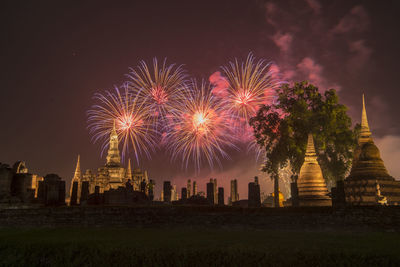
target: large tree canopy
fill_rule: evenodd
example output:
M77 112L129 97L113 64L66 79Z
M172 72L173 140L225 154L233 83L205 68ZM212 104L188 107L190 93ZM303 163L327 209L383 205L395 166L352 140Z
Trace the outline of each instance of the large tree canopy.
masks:
M271 174L271 178L279 178L279 170L289 164L294 175L298 174L304 161L308 132L313 134L319 162L325 178L332 182L344 178L351 165L352 152L356 142L355 134L356 130L351 130L351 119L346 113L347 107L338 103L338 97L334 89L327 90L322 95L315 86L305 81L292 86L284 85L277 90L277 99L276 104L262 106L255 117L250 119L250 124L253 128L258 144L266 149L266 161L262 170Z

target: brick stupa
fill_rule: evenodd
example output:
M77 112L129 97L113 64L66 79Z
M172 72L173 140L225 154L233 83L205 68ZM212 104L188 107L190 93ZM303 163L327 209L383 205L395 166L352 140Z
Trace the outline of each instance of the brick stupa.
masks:
M308 134L308 140L304 162L300 170L298 181L297 180L298 190L299 206L331 206L332 204L331 197L328 196L328 190L320 167L317 161L317 156L315 150L313 138L312 134Z
M346 202L353 205L379 205L376 187L379 187L382 197L386 197L388 205L400 204L400 182L395 180L388 172L380 155L378 147L374 144L369 127L367 117L364 98L363 95L363 102L361 128L358 144L354 152L353 163L350 175L344 180L345 188Z

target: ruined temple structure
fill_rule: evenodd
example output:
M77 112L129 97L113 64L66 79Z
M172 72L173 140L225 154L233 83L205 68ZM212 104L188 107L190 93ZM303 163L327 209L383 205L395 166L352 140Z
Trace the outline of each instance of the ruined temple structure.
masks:
M329 194L326 183L323 176L321 169L317 161L317 157L316 153L312 134L308 134L308 140L304 162L300 170L299 177L297 181L298 191L298 196L299 206L331 206L332 202L331 197L327 194Z
M346 200L346 203L353 205L396 205L400 204L400 181L397 181L390 175L385 167L378 148L374 143L368 123L365 105L364 96L363 97L363 102L361 126L361 130L357 147L354 152L353 163L349 176L344 181L344 188Z
M256 176L254 180L254 182L250 182L248 185L248 206L251 207L259 207L261 206L260 191L260 186L258 181L258 177Z
M228 201L229 205L231 205L235 202L239 201L238 187L237 180L238 179L233 179L235 180L231 180L230 183L231 187L230 188L230 198L229 196Z
M95 189L97 186L100 194L101 194L109 190L116 190L122 187L128 187L132 186L133 191L143 191L148 194L149 181L147 171L142 172L140 169L131 169L131 163L129 159L128 163L128 167L124 168L121 163L121 159L118 144L119 144L118 137L114 123L114 126L110 134L109 148L107 154L105 166L98 168L97 174L91 170L87 170L82 176L80 164L80 157L79 155L75 171L74 176L71 182L70 195L72 198L74 189L74 183L77 188L75 189L77 198L76 204L80 204L80 199L82 192L82 182L89 182L89 194L95 193Z
M8 166L10 165L0 163L0 202L12 202L14 203L19 202L26 203L30 203L34 202L38 195L39 182L43 181L43 177L33 174L29 173L24 161L17 161L12 168Z

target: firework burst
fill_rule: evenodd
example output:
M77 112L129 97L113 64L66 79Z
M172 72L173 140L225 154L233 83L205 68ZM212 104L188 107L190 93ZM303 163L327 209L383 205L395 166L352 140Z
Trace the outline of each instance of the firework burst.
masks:
M167 65L166 58L160 66L156 58L153 58L153 65L149 67L145 61L141 61L136 68L132 68L128 75L129 81L128 83L132 91L139 96L151 112L150 116L157 125L161 123L165 125L165 121L166 117L175 106L181 102L183 96L182 91L185 87L185 81L187 76L181 66L177 66L174 64Z
M155 137L157 132L152 126L148 108L138 96L133 94L125 84L121 89L116 87L114 92L107 91L103 94L95 93L94 98L97 104L93 105L87 113L88 117L88 126L93 142L102 142L102 153L108 147L109 136L114 124L120 141L122 144L122 153L123 159L129 152L131 146L137 162L139 162L139 155L144 154L150 159L150 151L154 150L157 143Z
M210 88L203 82L199 87L196 82L192 82L183 102L173 110L173 114L170 126L166 136L167 144L167 149L171 152L173 160L179 157L182 157L182 165L188 166L189 161L194 163L197 172L200 168L203 161L206 161L212 169L215 161L221 166L220 158L229 158L225 150L228 147L235 147L233 144L233 138L231 134L231 116L227 113L222 104L216 97L212 95Z
M224 75L229 85L226 89L227 91L225 101L228 111L239 118L241 122L247 123L250 118L255 115L258 109L261 104L268 104L273 98L274 90L279 84L278 80L275 77L273 71L271 71L271 63L267 63L263 60L255 61L255 57L250 53L245 62L239 63L237 59L233 62L229 62L228 66L221 67Z

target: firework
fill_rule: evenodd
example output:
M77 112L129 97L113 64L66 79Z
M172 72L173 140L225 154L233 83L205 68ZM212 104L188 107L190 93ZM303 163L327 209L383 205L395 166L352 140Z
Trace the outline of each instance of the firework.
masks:
M175 64L167 65L165 58L162 65L159 65L157 59L153 58L153 64L150 68L145 61L141 61L135 69L132 68L130 74L127 75L129 79L129 85L132 91L137 94L151 111L151 118L157 123L164 123L167 115L175 106L181 102L183 97L182 90L187 87L184 86L187 75L181 66L176 66Z
M116 87L114 92L106 91L104 94L96 93L93 98L98 102L87 112L88 116L88 126L94 142L102 142L102 151L104 152L108 145L109 136L114 124L120 141L122 144L122 153L123 159L131 147L136 158L136 161L139 162L139 155L144 154L150 158L150 151L156 147L156 143L155 139L156 131L153 127L149 119L149 110L141 99L130 91L126 84L120 89Z
M273 98L274 90L279 84L279 83L270 67L273 65L262 60L256 62L254 57L251 52L245 61L240 64L236 58L234 62L229 62L229 65L221 67L223 74L229 85L226 89L226 93L227 97L224 98L228 110L246 124L250 118L255 115L258 109L261 104L268 104Z
M229 158L225 150L228 147L235 147L233 144L233 138L231 132L231 115L227 113L222 104L216 97L212 95L210 88L203 82L199 87L196 82L192 82L183 102L172 111L173 114L170 127L166 135L167 145L167 149L171 152L173 161L178 157L182 157L182 165L188 166L189 161L194 163L197 172L200 168L203 161L207 161L212 169L215 161L221 166L220 158Z

